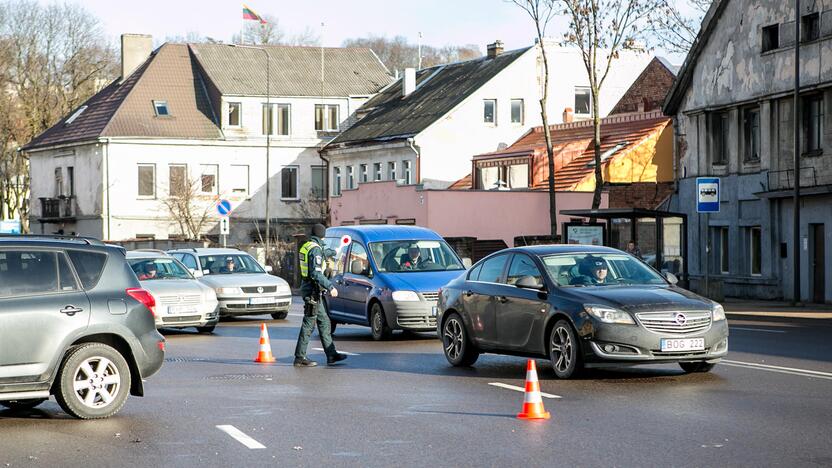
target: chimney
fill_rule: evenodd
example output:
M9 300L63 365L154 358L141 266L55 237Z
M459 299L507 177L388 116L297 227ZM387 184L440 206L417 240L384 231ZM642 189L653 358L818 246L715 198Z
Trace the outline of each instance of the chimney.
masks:
M563 123L569 123L573 122L574 112L573 114L573 109L569 107L568 107L564 109L562 117L563 119Z
M416 72L415 68L406 68L404 72L402 90L402 96L406 97L414 91L416 87Z
M497 40L493 43L487 45L487 58L492 59L503 53L504 48L503 41Z
M152 51L152 36L141 34L121 34L121 81L124 81L137 68L147 60Z

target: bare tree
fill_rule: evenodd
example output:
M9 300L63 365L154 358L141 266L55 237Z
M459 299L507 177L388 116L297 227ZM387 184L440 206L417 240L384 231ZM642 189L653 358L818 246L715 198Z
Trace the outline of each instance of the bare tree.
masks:
M644 48L636 42L645 36L645 25L647 17L661 0L546 0L561 5L569 21L568 31L564 35L564 43L578 46L589 78L592 116L594 127L595 190L591 208L596 209L600 207L603 184L602 164L601 160L600 103L599 95L611 68L612 63L618 58L622 50L634 50Z
M241 41L247 44L262 45L316 46L320 44L320 36L311 27L307 26L301 31L295 34L288 34L281 26L278 18L272 15L263 15L264 22L250 21L245 21L242 32L244 41ZM232 43L241 43L240 38L240 33L233 35Z
M545 35L547 26L554 15L554 9L550 0L512 0L514 4L526 11L534 24L537 41L543 66L543 72L541 88L540 108L543 130L547 153L550 230L552 238L557 238L557 214L555 184L555 173L554 154L547 112L549 80L549 65L545 47Z
M170 195L161 200L161 204L171 219L178 223L182 235L188 240L200 240L207 225L211 218L210 214L214 205L215 198L212 194L207 196L202 194L202 180L183 177L179 179L173 177L169 189Z
M347 47L364 47L372 49L382 62L390 71L401 70L410 67L416 67L418 63L419 49L418 44L409 43L406 37L402 36L391 37L370 35L363 38L354 38L343 41L342 46ZM462 46L447 45L439 48L422 45L422 66L426 68L437 65L473 59L483 55L477 45L470 44Z
M686 54L690 49L700 29L702 20L713 0L660 0L648 16L647 29L659 46L665 50L672 53Z

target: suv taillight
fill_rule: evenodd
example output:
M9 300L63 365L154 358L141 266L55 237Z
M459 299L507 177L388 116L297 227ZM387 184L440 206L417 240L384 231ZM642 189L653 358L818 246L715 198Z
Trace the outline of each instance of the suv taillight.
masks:
M156 318L155 308L156 304L155 299L149 292L141 288L129 288L125 291L128 295L142 303L152 314Z

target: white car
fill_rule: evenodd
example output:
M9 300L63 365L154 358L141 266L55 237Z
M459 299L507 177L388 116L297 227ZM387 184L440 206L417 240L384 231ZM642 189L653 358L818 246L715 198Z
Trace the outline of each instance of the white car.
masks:
M156 303L155 316L156 328L176 328L195 327L201 333L212 333L219 319L218 302L214 289L204 285L183 265L173 257L161 251L138 250L126 253L128 263L138 278L143 288L150 292Z
M221 248L173 249L167 252L195 273L203 284L214 289L218 297L220 314L224 316L269 314L276 319L286 319L292 300L292 292L287 282L281 278L272 275L250 255L237 249Z

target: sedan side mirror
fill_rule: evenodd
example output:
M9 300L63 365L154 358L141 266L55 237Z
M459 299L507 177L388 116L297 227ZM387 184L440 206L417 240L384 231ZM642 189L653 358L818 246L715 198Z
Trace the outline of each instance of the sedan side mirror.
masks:
M196 278L199 278L203 276L203 271L190 268L189 269L190 273Z
M210 269L203 269L202 271L203 275L207 275L210 274Z
M545 285L533 276L528 275L520 278L514 285L519 288L537 290L539 291L545 289Z
M668 282L672 285L676 285L679 281L679 280L676 276L676 275L668 271L669 272L664 272L664 275Z
M267 273L272 273L273 271L273 267L270 265L266 265L264 268Z

